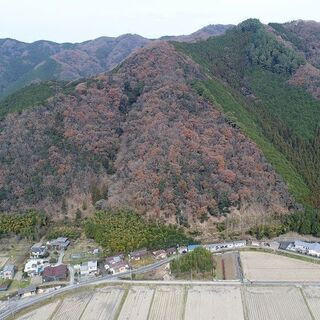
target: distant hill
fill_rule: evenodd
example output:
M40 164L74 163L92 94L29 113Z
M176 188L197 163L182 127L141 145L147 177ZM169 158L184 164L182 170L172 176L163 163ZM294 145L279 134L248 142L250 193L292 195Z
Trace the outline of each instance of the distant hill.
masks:
M214 36L218 36L223 34L229 29L235 25L225 25L217 24L215 25L209 25L200 29L197 31L189 35L171 36L165 36L160 38L160 39L170 41L192 42L195 42L201 40L205 40L210 37Z
M0 98L14 92L16 90L32 82L36 82L50 80L72 80L97 74L110 70L126 58L135 50L146 45L151 41L137 35L126 34L116 38L102 37L97 39L75 44L67 43L60 44L47 41L39 41L32 43L25 43L10 39L4 39L0 40Z
M136 50L148 44L151 40L132 34L126 34L115 38L109 37L102 37L80 43L63 43L61 44L49 41L37 41L33 43L26 43L11 39L0 39L0 99L30 83L35 82L51 80L73 80L85 77L89 77L110 70L120 63ZM218 25L210 25L188 36L172 37L168 37L173 40L190 41L199 40L224 33L230 26Z

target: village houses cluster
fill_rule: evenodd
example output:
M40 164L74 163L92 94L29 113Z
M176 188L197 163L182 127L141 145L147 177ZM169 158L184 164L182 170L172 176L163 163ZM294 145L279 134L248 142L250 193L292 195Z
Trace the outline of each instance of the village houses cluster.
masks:
M96 260L85 261L85 252L74 252L70 254L71 258L75 261L82 261L82 263L67 265L63 263L63 259L65 252L71 244L69 239L65 237L59 237L45 243L37 243L32 246L30 252L30 257L26 262L23 269L24 276L32 277L39 276L43 282L62 281L67 281L71 271L76 275L79 282L83 278L101 275L111 275L124 274L132 269L132 265L141 260L151 258L154 260L160 260L176 254L184 254L193 250L201 246L213 253L221 251L241 249L246 246L252 247L267 246L275 250L285 250L317 257L320 257L320 244L301 241L274 241L268 242L252 240L252 241L243 240L206 244L190 244L187 246L180 246L151 251L144 248L131 252L127 255L120 253L102 259L100 255L99 262ZM7 263L0 272L0 278L10 281L13 279L17 270L16 265ZM39 289L34 285L19 290L18 296L26 296L34 294ZM100 253L100 249L97 248L92 250L91 257ZM0 291L7 290L8 285L2 284L0 287Z

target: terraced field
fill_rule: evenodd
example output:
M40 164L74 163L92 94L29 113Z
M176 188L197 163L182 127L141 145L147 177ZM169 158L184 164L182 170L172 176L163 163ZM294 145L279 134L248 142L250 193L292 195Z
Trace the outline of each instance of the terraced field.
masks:
M119 316L118 320L132 320L130 319L139 320L143 320L148 319L148 316L152 300L154 294L154 290L148 287L140 286L134 286L130 288L128 295L122 308Z
M80 319L81 316L88 304L93 295L93 292L88 292L90 293L81 294L69 297L63 300L62 304L60 306L57 311L52 318L52 320L76 320Z
M241 259L245 278L254 281L290 281L294 282L299 281L319 281L320 277L320 264L316 264L304 261L270 253L256 252L241 252Z
M22 316L17 319L19 320L47 320L51 319L52 314L53 314L60 303L62 301L58 300L52 303L48 304L47 304Z
M320 320L320 288L318 287L308 287L303 290L306 300L313 315L315 320Z
M150 312L149 318L155 320L175 320L182 319L184 310L184 306L185 302L184 300L185 292L184 287L180 286L159 286L156 290Z
M141 285L135 284L128 288L117 285L102 288L90 289L84 293L77 293L44 305L30 312L18 315L16 319L23 320L98 320L106 319L111 320L117 319L122 320L240 320L320 320L320 286L305 286L301 288L294 285L265 286L251 285L192 285L188 284L182 285L163 285L159 284Z
M312 320L312 318L307 305L301 292L298 288L294 287L249 287L245 289L245 299L247 307L248 319L251 320L302 320Z
M110 287L109 288L97 289L91 299L80 319L93 320L110 320L114 319L119 308L125 290L120 288Z
M196 286L189 289L186 303L185 316L185 320L203 319L228 320L243 320L243 311L240 288L238 287L234 287L204 286Z

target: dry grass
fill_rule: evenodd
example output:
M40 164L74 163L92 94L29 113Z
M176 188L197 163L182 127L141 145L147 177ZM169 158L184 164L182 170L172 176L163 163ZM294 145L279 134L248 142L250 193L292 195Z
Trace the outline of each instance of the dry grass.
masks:
M244 251L241 255L242 264L244 272L244 277L252 281L319 281L320 277L320 265L315 264L279 255L268 253Z
M227 320L243 320L243 311L240 288L234 287L197 286L196 286L188 290L185 313L185 320L204 319Z
M163 319L168 320L177 320L182 319L184 310L184 289L182 286L178 287L172 286L159 286L156 290L153 301L150 311L149 317L150 319L159 320Z
M248 319L251 320L302 320L311 320L312 318L302 295L299 289L294 287L249 287L245 289L245 298L247 306Z

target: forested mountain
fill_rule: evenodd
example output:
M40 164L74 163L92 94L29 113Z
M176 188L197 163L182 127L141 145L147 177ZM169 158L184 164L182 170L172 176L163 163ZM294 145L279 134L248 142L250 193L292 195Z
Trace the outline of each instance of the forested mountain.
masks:
M277 31L278 38L257 20L248 20L228 32L223 36L194 44L175 44L178 49L190 55L197 62L204 67L210 80L200 81L195 84L199 92L209 100L218 102L222 110L258 144L270 162L288 183L289 189L299 201L309 204L314 207L319 207L320 169L320 129L320 103L307 80L299 81L303 69L305 79L310 78L316 81L308 69L317 74L317 64L311 65L308 61L315 63L311 54L306 61L307 49L302 54L300 50L295 50L295 41L285 33L281 34ZM300 24L301 22L282 26L270 24L276 30L286 30L287 26ZM315 96L308 94L307 89Z
M240 225L244 228L266 223L290 213L295 217L294 224L301 228L301 212L318 219L320 176L320 103L316 89L318 66L308 49L298 48L286 30L302 37L299 32L289 28L292 24L266 26L253 18L229 29L222 35L195 42L182 42L154 41L138 50L113 70L95 77L68 82L52 81L31 85L9 96L0 103L0 210L10 212L33 208L42 210L55 217L74 214L78 210L89 215L96 208L132 208L150 219L205 228L227 217L232 225Z
M138 35L126 34L116 38L108 37L102 37L80 43L63 43L61 44L49 41L37 41L33 43L26 43L11 39L0 39L0 98L8 95L30 83L35 82L51 80L64 80L68 81L91 76L99 74L112 69L137 49L145 46L151 41ZM205 39L211 36L223 34L232 25L209 25L190 35L172 37L168 37L175 40L190 41Z

